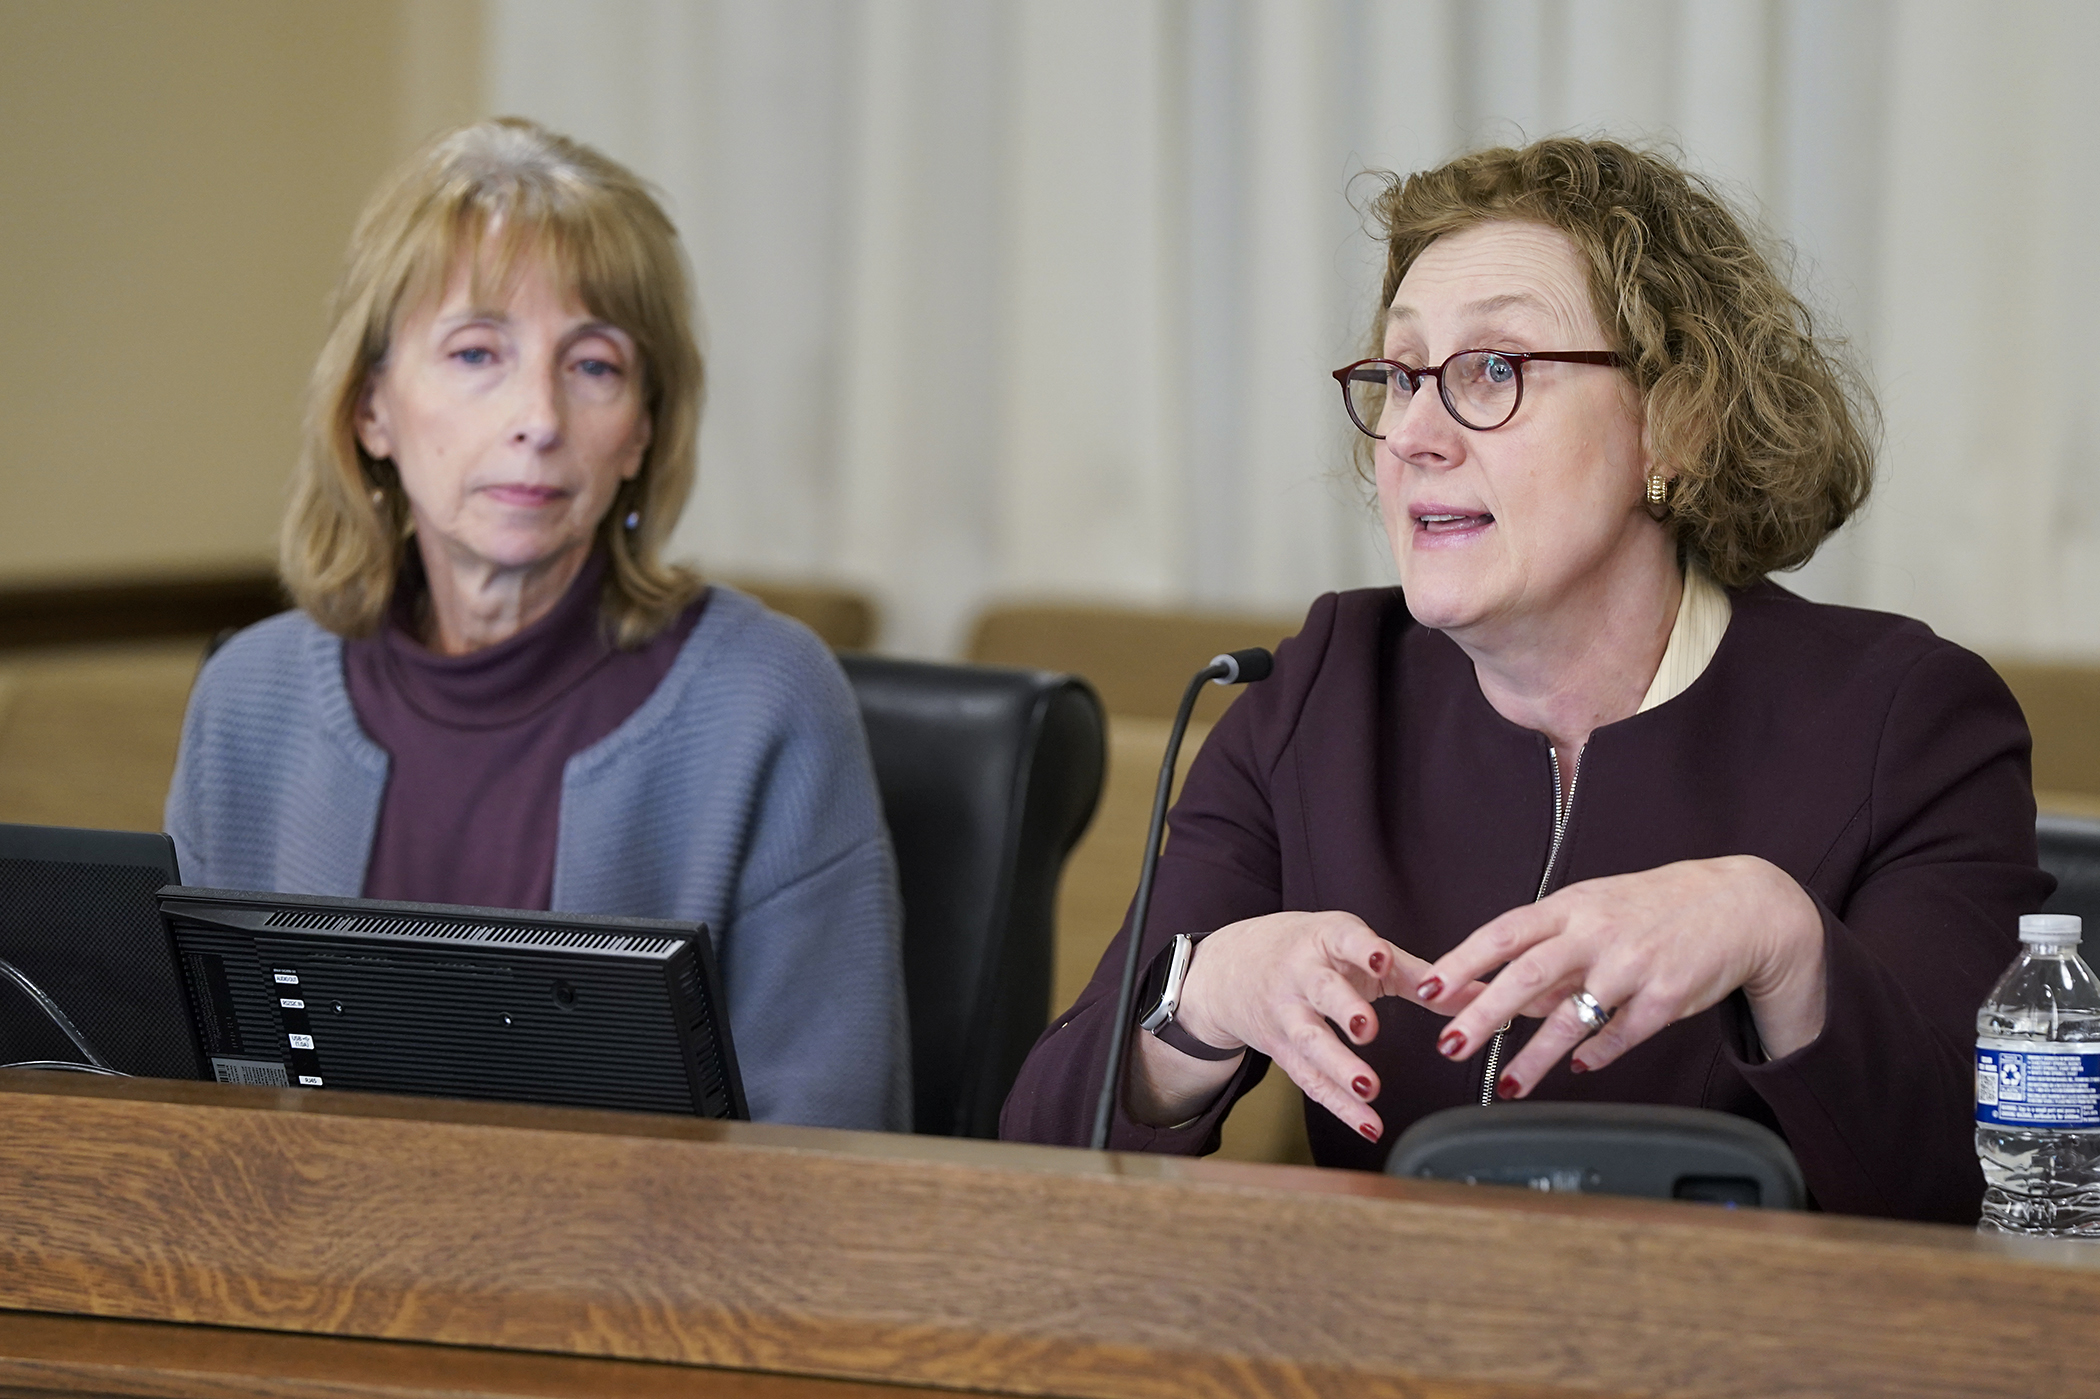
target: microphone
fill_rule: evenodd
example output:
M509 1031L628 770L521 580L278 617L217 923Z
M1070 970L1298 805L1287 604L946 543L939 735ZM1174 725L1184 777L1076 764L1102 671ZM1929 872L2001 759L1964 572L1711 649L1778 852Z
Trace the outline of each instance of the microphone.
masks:
M1091 1144L1096 1151L1106 1148L1132 1026L1133 1004L1146 924L1178 755L1197 696L1206 682L1227 686L1257 682L1268 677L1273 668L1273 656L1267 649L1254 647L1219 655L1189 680L1174 720L1160 770L1129 933L1106 1072L1098 1098Z

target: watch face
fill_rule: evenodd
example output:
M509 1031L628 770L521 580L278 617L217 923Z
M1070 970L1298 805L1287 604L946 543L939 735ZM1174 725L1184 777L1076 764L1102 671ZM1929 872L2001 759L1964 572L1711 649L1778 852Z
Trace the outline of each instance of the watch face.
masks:
M1136 998L1137 1004L1144 1008L1138 1027L1152 1034L1171 1020L1177 1009L1181 977L1180 973L1185 973L1186 954L1181 951L1181 939L1177 938L1158 954L1147 969Z
M1167 969L1159 995L1158 1003L1149 1019L1161 1025L1171 1022L1178 1011L1183 984L1193 952L1193 940L1185 933L1174 937L1167 950Z

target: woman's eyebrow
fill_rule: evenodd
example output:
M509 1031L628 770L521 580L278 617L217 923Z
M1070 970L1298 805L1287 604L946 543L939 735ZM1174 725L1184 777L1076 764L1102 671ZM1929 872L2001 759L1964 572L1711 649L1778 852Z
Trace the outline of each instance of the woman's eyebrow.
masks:
M512 319L506 309L498 307L486 308L466 308L452 315L439 317L434 325L438 333L445 334L457 329L478 324L509 326ZM609 338L624 345L632 342L632 335L613 322L593 318L580 321L563 332L560 338L563 344L569 344L594 335Z
M500 308L474 308L470 307L448 316L440 316L436 322L437 329L442 332L478 323L508 324L510 319L506 311Z
M1551 316L1553 310L1544 299L1531 292L1526 291L1500 294L1467 303L1460 308L1462 314L1473 317L1484 317L1515 309L1528 310ZM1386 320L1388 326L1417 320L1420 314L1412 307L1395 304L1388 310Z
M1488 316L1514 309L1528 310L1551 316L1552 309L1545 300L1528 291L1502 294L1468 303L1462 309L1464 313L1474 316Z
M611 321L592 319L577 323L562 335L561 343L566 346L572 346L582 340L595 337L609 340L624 351L631 350L636 342L632 334Z

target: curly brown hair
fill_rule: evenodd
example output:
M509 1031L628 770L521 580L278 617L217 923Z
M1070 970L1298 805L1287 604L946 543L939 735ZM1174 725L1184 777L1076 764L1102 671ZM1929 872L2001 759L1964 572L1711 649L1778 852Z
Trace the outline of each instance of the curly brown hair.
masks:
M357 408L403 317L441 291L454 264L472 255L475 286L505 287L513 270L534 254L548 256L590 312L628 332L638 346L651 439L636 477L623 485L597 526L595 545L609 556L601 612L617 646L637 648L668 625L703 586L693 571L660 556L693 485L704 367L692 332L688 280L675 229L648 187L632 173L594 150L521 118L496 118L445 133L424 146L380 187L359 218L330 311L331 328L310 381L302 448L280 537L280 571L292 599L328 630L353 637L371 634L383 617L405 555L410 511L394 465L368 456L355 434Z
M1867 500L1880 419L1869 388L1838 342L1818 336L1809 310L1711 183L1663 155L1612 141L1555 137L1523 147L1484 149L1389 183L1371 207L1389 246L1379 318L1416 258L1436 237L1487 221L1520 220L1544 224L1566 235L1586 261L1598 319L1642 396L1648 446L1658 469L1674 478L1668 518L1680 544L1726 586L1745 586L1770 572L1798 567Z

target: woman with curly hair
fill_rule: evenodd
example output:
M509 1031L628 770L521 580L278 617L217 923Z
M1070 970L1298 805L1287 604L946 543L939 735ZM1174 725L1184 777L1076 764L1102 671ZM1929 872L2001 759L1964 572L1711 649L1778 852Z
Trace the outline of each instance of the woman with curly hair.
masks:
M1973 1223L1983 1191L1972 1147L1969 1050L1975 1009L2015 950L2016 916L2041 905L2025 721L1983 661L1906 618L1808 603L1765 576L1800 564L1865 501L1872 474L1872 404L1740 222L1705 183L1661 156L1607 141L1556 139L1475 153L1393 184L1376 205L1389 243L1375 356L1335 372L1362 440L1402 586L1321 597L1267 679L1230 708L1195 762L1175 811L1148 925L1150 976L1111 1145L1192 1153L1212 1149L1229 1107L1275 1063L1304 1091L1313 1154L1322 1164L1377 1168L1398 1128L1438 1109L1500 1097L1672 1104L1722 1109L1767 1124L1788 1139L1823 1209ZM1082 1143L1106 1060L1124 943L1119 935L1089 987L1040 1041L1005 1108L1007 1137Z

